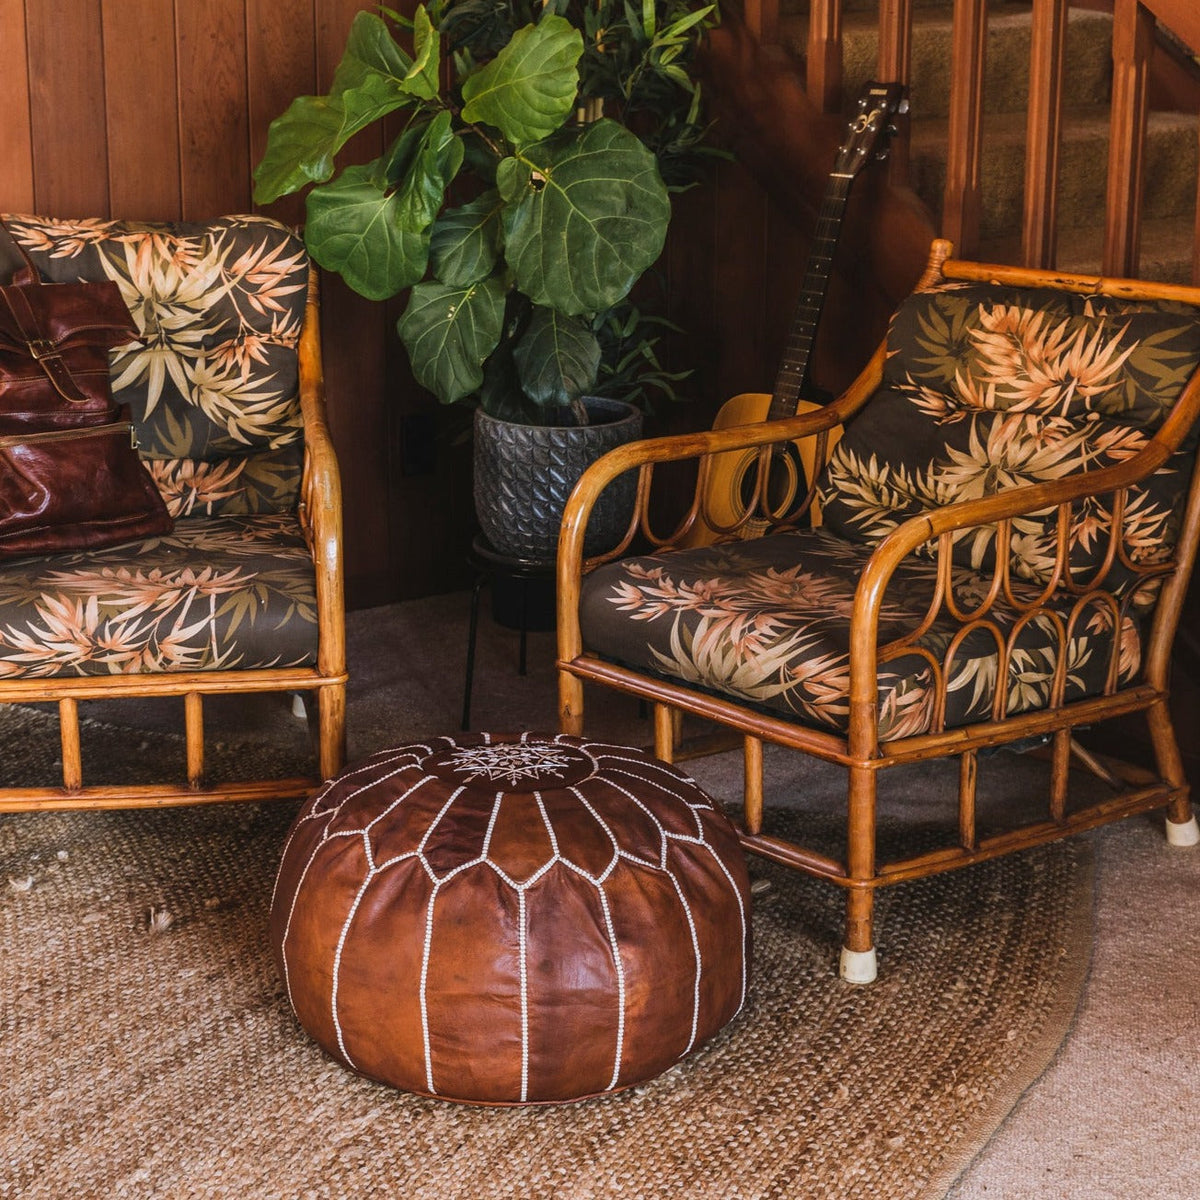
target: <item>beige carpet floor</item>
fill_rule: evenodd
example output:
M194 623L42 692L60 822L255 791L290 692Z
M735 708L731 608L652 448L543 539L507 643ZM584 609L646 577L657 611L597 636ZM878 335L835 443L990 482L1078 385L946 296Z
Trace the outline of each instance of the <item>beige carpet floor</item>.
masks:
M886 892L880 928L881 982L871 989L848 989L834 978L840 897L831 889L764 867L773 884L758 907L756 984L748 1010L707 1050L641 1090L576 1107L496 1114L402 1096L346 1075L306 1041L285 1008L262 944L270 875L287 812L270 807L149 814L45 814L0 820L0 1196L543 1196L854 1197L1194 1196L1196 1179L1180 1133L1196 1106L1197 857L1167 850L1150 821L1135 821L1075 843ZM358 756L414 733L456 728L461 700L466 597L448 597L351 615L351 755ZM531 639L529 677L515 674L516 635L483 623L474 727L552 728L554 705L550 638ZM304 735L280 702L209 715L231 758L247 740L269 744L273 755L297 752ZM773 755L768 796L792 819L818 820L836 805L837 778ZM96 728L93 755L117 771L122 729L137 765L171 742L158 710L117 706L101 714L118 729ZM949 781L930 771L901 778L888 817L897 837L910 839L947 798ZM1099 944L1079 1020L1057 1057L986 1146L988 1136L1045 1066L1065 1033L1087 964L1088 846L1100 861ZM1 731L0 765L24 769L47 757L37 715ZM638 742L647 734L634 706L593 696L589 727ZM1027 795L1030 764L1014 759L1002 764L986 803L1010 805ZM688 765L716 796L733 790L738 764L729 755Z

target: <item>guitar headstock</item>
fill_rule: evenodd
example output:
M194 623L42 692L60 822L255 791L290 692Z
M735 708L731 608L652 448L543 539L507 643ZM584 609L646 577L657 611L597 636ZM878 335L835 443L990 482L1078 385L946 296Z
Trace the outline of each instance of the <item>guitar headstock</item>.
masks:
M887 156L889 139L895 131L891 118L907 113L909 104L902 84L870 82L866 84L856 106L856 112L848 124L845 138L835 160L834 173L849 178L856 176L871 158L881 159Z

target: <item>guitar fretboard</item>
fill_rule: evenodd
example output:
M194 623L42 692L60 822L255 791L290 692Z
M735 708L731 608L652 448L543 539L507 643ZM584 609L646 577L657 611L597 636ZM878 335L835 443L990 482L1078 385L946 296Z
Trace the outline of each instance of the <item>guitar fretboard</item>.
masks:
M818 219L799 297L773 390L767 419L776 420L793 416L807 379L810 354L823 307L834 256L854 174L834 173L829 180Z

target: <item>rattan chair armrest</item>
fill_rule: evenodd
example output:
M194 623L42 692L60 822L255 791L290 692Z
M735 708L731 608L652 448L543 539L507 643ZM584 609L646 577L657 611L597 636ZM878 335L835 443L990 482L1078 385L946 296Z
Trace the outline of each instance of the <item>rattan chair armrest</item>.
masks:
M337 674L345 670L342 505L339 468L328 426L320 337L319 302L316 271L310 273L307 311L299 349L299 390L305 445L299 516L314 560L319 618L319 666L324 673Z
M1193 377L1167 422L1141 451L1122 463L1046 483L1033 484L978 499L950 503L909 518L881 540L860 577L851 616L850 645L850 684L851 740L857 740L857 751L869 756L877 752L875 711L878 671L878 620L888 586L899 565L919 548L947 533L978 527L991 526L1072 503L1087 496L1112 494L1146 479L1169 459L1194 421L1200 398L1200 374Z
M617 478L626 472L664 463L689 461L732 451L758 449L782 444L840 427L871 396L882 378L884 347L880 346L860 375L848 389L826 407L785 419L641 440L613 449L592 464L578 481L565 507L558 545L558 561L582 563L583 536L591 510L602 492ZM648 501L648 495L639 489L637 520Z

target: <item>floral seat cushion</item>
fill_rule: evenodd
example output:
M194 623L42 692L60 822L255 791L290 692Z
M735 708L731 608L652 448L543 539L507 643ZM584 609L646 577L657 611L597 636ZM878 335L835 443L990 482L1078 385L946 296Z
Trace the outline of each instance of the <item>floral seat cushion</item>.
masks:
M584 580L580 614L586 648L609 660L744 701L766 712L844 733L848 730L850 612L858 580L873 548L818 529L626 559L597 569ZM981 628L971 632L953 656L947 674L946 712L939 715L929 660L915 652L880 664L878 675L879 734L885 740L990 719L1000 686L1007 714L1044 707L1062 654L1050 613L1030 621L1016 638L1006 679L997 680L999 656L994 637ZM1120 681L1132 679L1140 668L1140 635L1136 620L1126 612L1120 619L1120 641L1114 644L1112 611L1098 603L1083 605L1072 621L1072 598L1051 606L1068 628L1065 694L1069 701L1102 691L1114 656ZM935 586L935 564L912 558L901 565L889 587L880 622L880 645L914 630L924 616ZM987 580L968 568L955 569L952 585L957 603L969 610L985 595ZM938 619L917 643L940 663L959 625ZM990 615L1004 636L1012 630L1020 614L999 605Z
M99 675L130 673L290 667L315 664L317 647L314 564L295 515L288 513L179 520L170 535L87 552L19 560L0 567L0 678Z
M1200 360L1200 310L1183 304L1138 302L1036 289L972 283L947 285L907 297L891 320L882 388L848 425L819 486L824 523L847 539L873 544L902 522L925 509L1116 464L1142 449L1164 420ZM1130 491L1122 526L1123 549L1133 563L1148 564L1168 556L1175 542L1194 455L1190 442L1144 486ZM1077 584L1090 578L1105 558L1112 521L1112 497L1097 496L1075 505L1070 516L1070 565ZM1057 514L1049 511L1013 522L1010 544L1016 573L1030 580L1048 580L1055 558ZM954 549L955 561L978 568L990 566L994 556L994 529L976 529L962 533ZM1134 576L1118 568L1107 577L1106 586L1118 588Z
M6 216L11 233L49 281L110 280L116 283L143 337L112 352L110 368L116 402L129 405L138 434L139 448L174 517L284 511L295 508L303 459L302 421L298 396L298 341L305 311L309 261L302 240L277 222L257 216L222 217L207 223L152 223L95 219L65 221L29 216Z

